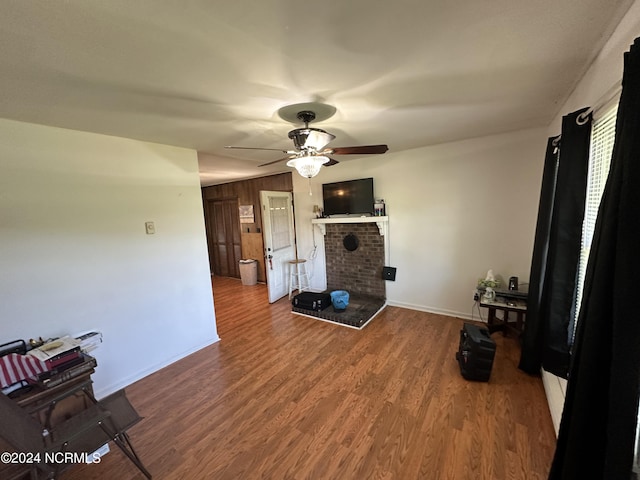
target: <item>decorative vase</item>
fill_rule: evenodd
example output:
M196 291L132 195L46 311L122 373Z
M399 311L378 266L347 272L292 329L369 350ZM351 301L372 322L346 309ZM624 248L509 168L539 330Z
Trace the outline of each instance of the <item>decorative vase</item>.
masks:
M486 302L493 302L495 298L495 292L492 287L486 287L485 292L483 296L483 300Z

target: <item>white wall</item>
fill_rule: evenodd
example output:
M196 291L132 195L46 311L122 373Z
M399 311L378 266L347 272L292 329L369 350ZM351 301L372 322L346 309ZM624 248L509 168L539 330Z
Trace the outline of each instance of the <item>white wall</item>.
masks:
M631 7L584 76L579 82L568 100L560 109L558 114L550 126L547 133L548 137L559 134L561 129L562 116L586 106L596 106L607 101L611 90L621 83L624 65L623 60L624 54L633 43L634 39L640 35L640 2L636 1ZM557 434L561 418L565 395L566 381L545 371L543 377L545 387L554 425Z
M376 197L384 198L389 218L390 265L398 268L396 282L387 282L388 304L468 318L472 315L472 292L479 278L484 277L489 267L506 279L514 274L523 283L528 281L546 141L545 129L533 129L394 153L391 144L389 154L345 161L324 170L311 180L313 196L309 196L309 181L294 173L294 196L299 254L307 257L312 249L312 230L310 220L313 216L313 204L321 204L322 197L321 188L322 183L373 176ZM326 287L322 236L316 228L315 237L319 245L318 255L313 265L312 287L319 291Z
M99 365L94 376L96 395L101 396L128 384L190 353L218 340L214 315L196 151L120 138L4 120L0 120L0 343L18 338L49 337L95 329L104 333L104 344L95 352ZM145 221L155 221L156 235L145 235Z

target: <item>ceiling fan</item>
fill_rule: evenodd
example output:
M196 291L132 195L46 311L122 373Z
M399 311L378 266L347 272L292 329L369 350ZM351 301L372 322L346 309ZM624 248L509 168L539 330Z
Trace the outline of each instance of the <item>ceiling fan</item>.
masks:
M260 165L260 167L274 164L283 161L287 161L287 166L295 168L303 177L311 178L318 174L322 166L330 166L340 163L328 155L371 154L382 154L389 150L386 144L374 145L342 147L324 148L336 137L321 129L308 127L310 123L317 117L314 111L304 110L297 113L297 118L305 124L304 128L298 128L290 131L287 136L293 141L295 150L285 150L268 148L225 146L225 148L235 149L266 150L279 151L285 153L286 157Z

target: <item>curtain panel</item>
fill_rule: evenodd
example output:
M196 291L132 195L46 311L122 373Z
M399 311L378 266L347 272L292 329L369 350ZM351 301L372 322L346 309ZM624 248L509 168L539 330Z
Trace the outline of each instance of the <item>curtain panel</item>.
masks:
M575 314L576 283L580 256L582 228L586 197L590 140L592 119L590 114L584 115L588 109L584 108L563 117L561 138L553 137L548 140L532 260L527 307L527 318L522 339L522 352L519 368L531 374L538 374L541 367L554 374L566 378L569 367L571 332L570 326Z
M630 51L625 54L622 92L617 114L616 135L609 174L599 209L585 280L583 298L577 327L565 402L555 454L549 480L585 478L607 480L630 480L633 460L640 384L640 318L638 314L637 278L640 268L640 39L636 39Z

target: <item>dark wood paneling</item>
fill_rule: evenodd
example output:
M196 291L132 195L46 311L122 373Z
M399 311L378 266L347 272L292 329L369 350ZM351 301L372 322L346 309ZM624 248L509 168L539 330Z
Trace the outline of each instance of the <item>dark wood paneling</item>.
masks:
M206 187L202 189L205 212L205 219L207 230L211 271L217 275L228 276L237 276L235 275L217 273L215 266L217 267L216 261L222 254L218 246L222 243L228 245L228 242L221 242L220 235L226 239L228 234L219 230L232 227L229 225L212 222L211 202L232 199L237 200L236 207L236 212L238 231L241 235L262 233L262 218L260 206L260 190L293 192L292 172L285 173L223 184ZM237 211L239 205L254 205L254 223L240 223ZM263 251L262 240L258 249L254 249L250 252L245 252L241 250L242 241L239 236L236 243L235 236L232 244L240 246L239 258L254 258L256 250ZM260 263L258 278L261 282L266 280L266 274L262 258L257 258ZM227 250L224 254L228 256L227 265L235 260L237 270L236 250L231 251Z

